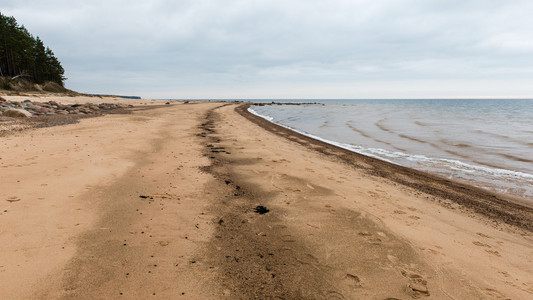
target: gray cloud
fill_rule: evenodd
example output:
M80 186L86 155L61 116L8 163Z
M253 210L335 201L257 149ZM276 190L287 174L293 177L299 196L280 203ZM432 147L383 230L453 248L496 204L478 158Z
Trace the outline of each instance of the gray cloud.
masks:
M17 1L5 2L2 13L14 16L33 33L40 36L56 53L67 71L67 86L76 90L90 92L136 94L148 97L227 98L253 98L288 97L315 98L416 97L533 96L533 61L530 57L533 50L533 22L528 15L533 9L532 1L420 1L351 1L335 0L279 1L118 1Z

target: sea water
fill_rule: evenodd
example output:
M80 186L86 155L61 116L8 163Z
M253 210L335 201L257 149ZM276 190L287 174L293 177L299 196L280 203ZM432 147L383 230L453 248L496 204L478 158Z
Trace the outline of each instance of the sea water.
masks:
M533 201L533 99L427 99L419 100L311 100L319 104L251 106L250 111L278 124L307 135L353 151L404 166L424 171L498 192L520 197Z

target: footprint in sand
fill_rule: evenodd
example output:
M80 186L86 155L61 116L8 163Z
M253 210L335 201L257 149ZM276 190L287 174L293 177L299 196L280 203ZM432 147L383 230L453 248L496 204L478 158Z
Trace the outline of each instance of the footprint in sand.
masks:
M281 238L282 241L285 242L295 242L296 240L290 235L282 235Z
M16 196L12 196L7 199L5 200L11 203L20 201L21 199Z
M489 245L478 241L472 241L473 244L477 246L482 247L493 248Z
M377 235L382 236L380 237L386 238L387 237L385 233L381 232L377 232Z
M395 256L391 255L387 255L387 259L391 262L396 264L397 262L398 264L399 259Z
M317 225L308 223L306 225L313 228L318 229L319 229L321 228Z
M341 299L345 299L343 295L343 294L340 293L335 291L328 291L326 294L326 299L329 300Z
M362 237L366 240L371 244L376 245L382 244L382 239L376 236L373 236L373 234L367 231L361 231L357 234ZM385 237L385 236L382 232L383 236L381 237ZM379 235L381 233L376 233Z
M359 276L349 273L346 274L346 280L344 281L347 281L350 286L357 288L362 288L363 286L362 282Z
M491 239L494 238L490 236L479 232L476 234L482 237Z
M378 189L374 191L368 191L367 194L371 197L375 199L390 199L390 196L385 192L381 190Z
M499 271L498 273L502 274L505 278L510 278L511 277L508 272L504 271Z
M372 198L379 198L379 194L378 194L374 192L370 191L366 193L368 194L366 195L368 195Z
M498 257L501 257L501 255L498 251L494 250L484 250L488 253L494 255Z
M319 261L316 257L311 254L306 254L304 257L300 258L296 257L295 260L296 261L301 264L304 265L308 265L313 267L317 269L319 269L317 265L319 265Z
M483 289L483 292L488 295L492 297L490 298L507 299L504 295L495 289L491 288L487 288Z
M414 272L412 272L403 270L402 269L401 274L409 280L409 282L408 286L411 291L412 296L416 298L420 297L421 296L430 296L429 291L427 287L427 280L426 280L420 275Z

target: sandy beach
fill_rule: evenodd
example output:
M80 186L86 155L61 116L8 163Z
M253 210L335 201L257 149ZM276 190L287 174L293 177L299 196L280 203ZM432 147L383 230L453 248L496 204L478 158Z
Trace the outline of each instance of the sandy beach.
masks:
M127 100L118 98L111 101L135 105L123 112L81 119L77 123L13 132L0 139L0 299L64 298L69 299L144 298L187 299L532 299L533 292L533 207L528 203L350 153L296 134L252 115L239 103L209 102L176 102L166 105L154 100ZM98 103L99 97L57 97L51 100L66 103ZM52 99L41 95L42 102ZM22 101L11 96L5 99Z

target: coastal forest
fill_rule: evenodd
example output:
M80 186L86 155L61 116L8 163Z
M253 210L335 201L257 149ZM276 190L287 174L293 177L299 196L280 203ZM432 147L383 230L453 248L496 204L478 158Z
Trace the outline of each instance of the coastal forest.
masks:
M14 17L5 16L0 13L0 76L13 79L20 78L39 84L51 81L56 83L63 87L64 75L64 70L60 62L55 56L52 50L44 45L43 41L38 37L34 37L23 25L19 25Z

